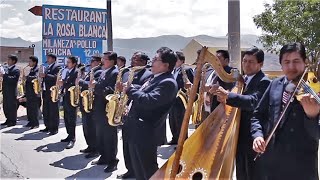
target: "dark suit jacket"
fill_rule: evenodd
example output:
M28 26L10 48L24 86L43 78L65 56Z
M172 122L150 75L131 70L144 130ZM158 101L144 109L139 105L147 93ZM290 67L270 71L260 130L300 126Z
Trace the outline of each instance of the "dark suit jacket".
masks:
M94 89L94 111L99 112L99 115L105 115L105 108L107 101L105 98L108 94L113 94L115 89L116 80L118 73L118 69L114 66L108 70L104 70L101 74Z
M179 72L176 73L178 73L176 79L178 87L178 89L182 89L180 88L184 89L184 83L183 78L182 69L180 68ZM186 68L188 67L184 68L185 72L186 72L187 76L191 83L193 83L194 76L192 68ZM173 74L174 76L176 75L174 74Z
M57 76L58 73L61 68L62 67L58 65L56 61L50 68L46 68L45 72L46 76L44 78L43 83L45 83L46 89L46 91L50 91L50 88L56 84Z
M265 173L262 175L269 177L269 179L318 179L318 149L320 133L319 117L312 119L307 117L300 103L295 99L290 105L285 116L284 117L281 124L277 129L268 146L265 153L258 159L262 165ZM267 138L278 119L279 118L282 106L282 96L284 89L285 78L281 77L276 79L271 83L254 112L253 114L251 132L253 138L262 137Z
M17 86L19 79L20 75L20 71L18 67L16 65L12 66L14 67L8 68L7 73L6 72L3 76L3 83L2 81L3 89L3 94L4 98L9 97L13 97L17 96Z
M132 84L143 85L150 77L151 75L152 77L152 72L146 69L143 69L139 71L134 74L134 78L133 79ZM129 77L129 71L128 71L124 73L122 78L122 82L127 82L127 81Z
M239 135L238 146L246 151L247 149L252 150L252 140L250 131L251 129L251 120L252 114L270 83L270 79L261 71L259 71L251 80L250 82L245 88L242 95L240 94L233 93L229 93L227 101L227 104L234 107L238 107L241 108L241 113L240 128Z
M140 91L141 86L132 87L128 88L127 92L129 99L133 101L132 106L130 110L128 115L128 119L127 123L125 123L123 128L128 132L128 142L131 143L143 145L145 143L157 145L158 138L156 133L157 131L157 127L161 127L163 123L165 123L163 116L167 115L176 97L178 89L177 84L171 72L167 72L151 80L149 85L141 90Z
M26 78L26 88L25 86L26 92L26 96L28 100L33 100L31 99L37 98L34 100L38 100L37 97L40 97L40 94L35 94L33 87L32 79L33 80L37 78L38 78L38 76L39 68L36 66L34 67L30 70L30 72Z
M75 86L75 82L77 78L78 74L77 70L78 69L74 68L68 73L67 71L67 74L65 78L64 80L63 78L63 83L62 92L64 92L64 105L68 105L71 106L70 101L70 92L68 90L70 87Z
M79 80L79 84L81 88L81 91L87 90L88 88L88 86L90 82L90 71L89 71L85 74L84 78ZM98 80L100 76L102 71L100 66L99 68L95 69L94 72L94 80L96 81Z

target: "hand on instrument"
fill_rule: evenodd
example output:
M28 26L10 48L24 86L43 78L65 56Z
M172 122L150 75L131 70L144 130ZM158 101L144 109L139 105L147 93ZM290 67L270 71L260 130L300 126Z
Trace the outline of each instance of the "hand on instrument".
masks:
M320 111L320 106L315 99L314 96L313 96L309 94L304 94L306 95L302 95L302 97L300 101L300 102L303 107L306 114L309 118L314 118L318 116Z
M208 91L212 94L217 96L217 100L222 103L225 103L228 98L229 93L230 92L226 90L222 87L216 84L214 85L213 85L211 89Z
M96 82L95 80L91 81L89 83L89 88L95 88Z
M211 105L211 99L210 95L206 94L205 97L205 99L204 100L206 105L209 106Z
M116 89L120 92L122 92L124 87L124 86L122 82L117 82L116 85Z
M63 86L63 81L61 80L57 82L59 86Z
M253 150L258 153L263 153L265 152L266 144L263 137L258 137L254 139L253 144Z
M188 82L184 84L184 88L187 89L191 88L192 87L192 83Z
M45 76L45 74L43 73L39 73L39 77L42 78L46 77Z

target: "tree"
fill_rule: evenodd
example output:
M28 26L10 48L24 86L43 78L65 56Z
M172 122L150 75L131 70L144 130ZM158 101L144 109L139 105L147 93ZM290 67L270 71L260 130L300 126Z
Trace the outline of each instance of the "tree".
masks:
M273 5L267 4L264 5L265 11L258 15L254 16L253 20L257 27L263 29L263 34L259 39L267 49L269 51L274 52L278 52L281 46L290 42L299 42L304 44L306 48L308 57L314 63L318 61L320 57L320 0L302 0L294 1L274 0Z

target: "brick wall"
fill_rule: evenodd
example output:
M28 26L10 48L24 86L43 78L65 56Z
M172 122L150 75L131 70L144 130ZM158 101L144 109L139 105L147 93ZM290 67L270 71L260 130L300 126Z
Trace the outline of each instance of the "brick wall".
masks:
M28 62L30 56L33 55L34 55L34 48L30 47L16 47L0 46L0 63L2 64L7 61L7 58L9 54L14 54L18 56L18 63L23 63Z

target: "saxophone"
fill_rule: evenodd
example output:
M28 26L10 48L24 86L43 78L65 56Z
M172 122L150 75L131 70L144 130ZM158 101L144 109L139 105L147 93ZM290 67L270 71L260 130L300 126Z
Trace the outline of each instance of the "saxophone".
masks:
M20 97L24 96L25 92L25 86L26 82L25 71L26 68L30 66L28 65L24 67L21 72L19 79L18 88L17 86L18 92L18 97Z
M37 94L37 95L41 93L42 89L41 90L42 78L40 76L41 73L42 75L43 71L43 66L42 63L39 67L39 73L38 78L34 79L31 81L33 84L34 93Z
M80 92L81 92L78 79L79 80L81 76L81 70L85 67L82 67L77 70L77 79L75 83L75 86L70 87L68 90L70 93L70 103L73 107L77 107L79 104Z
M118 91L120 90L115 90L114 94L110 94L106 96L106 100L108 100L107 104L106 109L108 120L109 125L114 126L122 125L123 123L122 118L126 111L127 107L128 97L126 93L120 92ZM135 66L130 69L127 83L127 87L131 86L131 84L134 78L134 73L139 70L143 69L147 66ZM117 81L115 82L122 82L122 78L123 70L126 68L119 69L119 73L117 77Z
M59 100L61 92L60 88L61 88L59 84L57 83L62 80L62 73L63 69L60 69L57 75L56 85L55 85L50 88L51 94L51 98L52 102L57 102Z
M183 104L185 109L186 109L189 95L191 91L191 87L186 89L186 92L183 91L181 87L181 90L180 88L177 94L177 97L180 98ZM185 69L184 68L185 65L192 66L189 64L183 64L181 67L182 77L184 84L191 84L190 80L189 80Z
M198 97L196 101L194 102L193 106L192 119L192 123L195 124L200 124L202 119L202 112L204 101L204 92L206 81L206 73L209 67L211 66L210 63L205 63L202 68L201 77L199 92L200 93L196 96Z
M81 92L82 102L84 109L84 110L86 113L90 113L93 108L94 92L94 88L90 88L89 86L88 90L85 90ZM90 74L90 81L91 83L94 79L94 72L96 69L100 67L100 65L96 66L92 68L91 67Z

